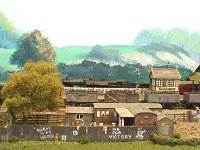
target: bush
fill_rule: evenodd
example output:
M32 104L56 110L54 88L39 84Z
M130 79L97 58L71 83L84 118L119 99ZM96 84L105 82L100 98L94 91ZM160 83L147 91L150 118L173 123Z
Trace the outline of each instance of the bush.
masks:
M82 144L86 144L89 143L89 140L87 136L85 136L81 135L78 141L78 143Z
M11 143L15 143L19 142L19 139L15 136L11 136L10 138L9 136L8 142Z
M156 133L151 139L151 140L154 144L167 145L171 146L182 145L186 145L195 146L200 145L200 139L195 138L191 139L180 139L180 135L179 134L175 134L170 137L168 137L158 136Z
M179 133L173 133L171 136L171 138L180 139L181 137Z

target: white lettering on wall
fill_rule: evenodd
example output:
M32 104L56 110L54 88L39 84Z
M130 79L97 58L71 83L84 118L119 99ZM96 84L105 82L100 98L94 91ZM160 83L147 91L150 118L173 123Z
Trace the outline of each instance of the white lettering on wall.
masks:
M66 141L67 140L67 136L66 135L62 135L62 141Z
M41 127L37 128L34 128L39 134L40 135L40 139L44 140L51 139L53 138L52 131L51 133L51 128L49 127Z
M138 139L143 139L144 137L144 135L143 135L145 132L145 128L143 131L142 128L138 128L138 130L135 138Z
M125 139L130 140L131 139L131 135L126 135L122 134L119 128L112 128L112 134L107 136L110 138L108 139L116 140L118 139L127 140Z

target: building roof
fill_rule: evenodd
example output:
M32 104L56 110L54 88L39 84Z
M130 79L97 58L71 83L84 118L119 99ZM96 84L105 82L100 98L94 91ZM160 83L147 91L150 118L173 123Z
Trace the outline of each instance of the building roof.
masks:
M69 113L77 113L75 114L79 113L90 114L94 113L94 108L92 107L71 107L67 106L66 109L66 111L64 112Z
M126 108L115 108L116 112L118 113L120 117L134 117L134 115Z
M168 117L163 113L159 111L155 110L156 111L152 111L156 114L157 114L157 121L159 121L163 119L163 118L167 118L172 121L174 121Z
M159 109L162 108L162 105L158 103L93 103L95 109L96 108L114 108L112 109L117 108L128 108L132 106L139 107L151 108L155 108Z
M200 72L200 64L195 71L196 72Z
M180 79L180 75L177 69L175 68L151 68L150 77L150 78L161 79Z
M195 81L200 82L200 72L196 72L192 74L189 78L189 80L191 80Z
M140 107L132 106L128 108L129 110L134 116L140 113L152 113L157 115L157 114L153 112L155 111L149 110L151 109L144 107Z

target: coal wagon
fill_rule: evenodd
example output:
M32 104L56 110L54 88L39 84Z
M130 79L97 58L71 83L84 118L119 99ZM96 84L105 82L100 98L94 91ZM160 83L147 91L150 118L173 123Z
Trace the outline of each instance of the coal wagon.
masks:
M151 103L159 103L165 108L172 108L176 106L180 106L180 95L178 94L165 94L151 93L147 93L146 95L145 93L144 102Z
M200 93L184 93L183 98L183 102L187 108L191 108L200 107Z
M123 103L137 103L141 102L139 100L139 94L135 92L125 91L109 91L105 93L105 102L107 103L111 102L114 103L112 102Z
M96 91L67 91L66 93L65 104L68 105L78 106L79 105L91 105L93 103L99 102L98 96L98 92Z

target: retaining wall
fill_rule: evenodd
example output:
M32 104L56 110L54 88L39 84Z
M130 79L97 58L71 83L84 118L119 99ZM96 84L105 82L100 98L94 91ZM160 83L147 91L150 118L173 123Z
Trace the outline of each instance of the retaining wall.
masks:
M79 137L82 135L84 135L88 137L90 141L132 141L145 140L149 140L154 133L157 133L157 127L145 127L141 128L137 127L109 127L105 128L101 127L82 127L60 126L40 126L18 125L14 125L9 128L0 128L0 141L6 141L10 138L8 137L14 136L27 140L43 140L54 141L56 135L58 136L58 140L61 141L78 141Z

